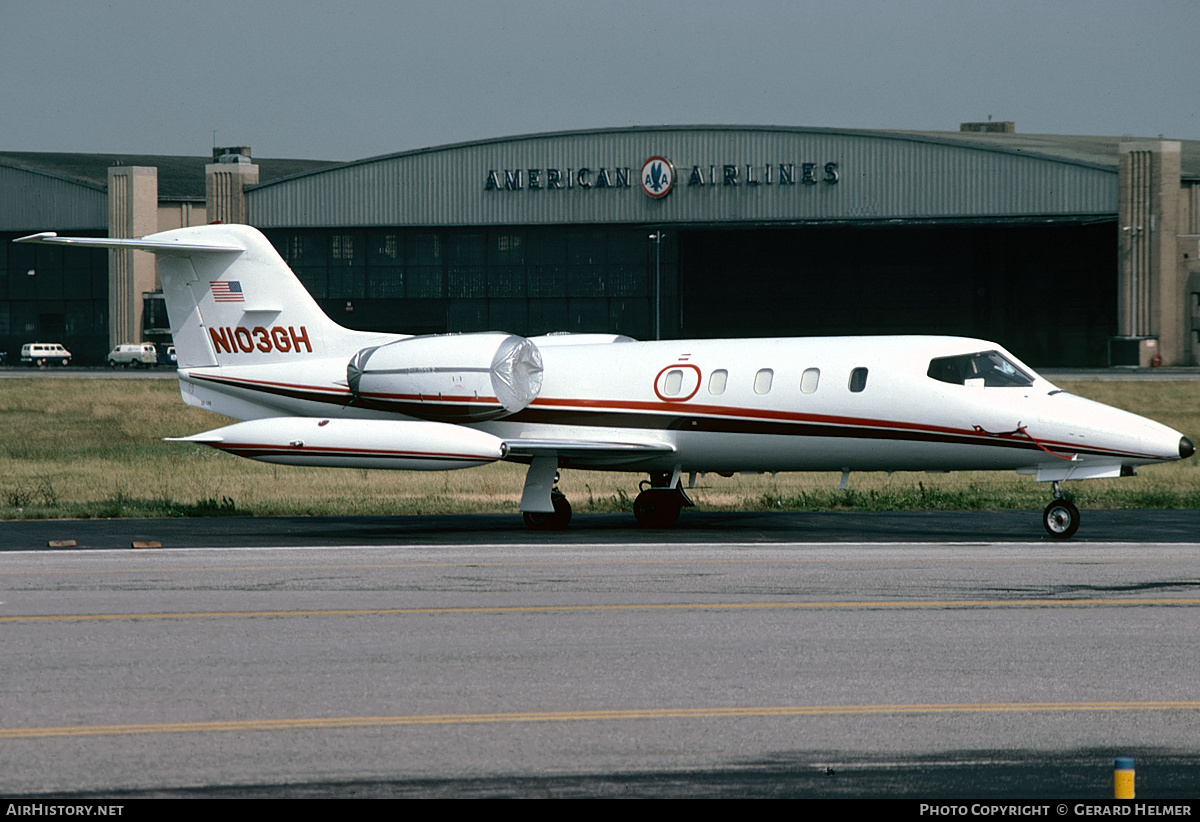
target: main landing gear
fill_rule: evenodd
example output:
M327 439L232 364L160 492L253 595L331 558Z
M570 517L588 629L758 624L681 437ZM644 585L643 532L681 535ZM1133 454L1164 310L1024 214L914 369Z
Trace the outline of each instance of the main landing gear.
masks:
M532 459L522 496L521 507L525 524L530 530L553 531L566 529L571 519L572 511L570 503L557 487L558 478L557 457L536 456ZM659 529L668 528L676 523L683 507L691 507L695 504L685 495L680 478L680 469L669 472L651 472L649 480L642 482L642 489L633 502L634 516L641 527Z
M633 505L633 513L639 525L645 528L660 529L672 527L678 520L682 507L690 507L694 505L683 491L679 479L678 473L658 472L651 474L649 481L643 481L643 489L635 499Z
M1046 530L1052 537L1059 539L1067 539L1074 535L1079 528L1080 520L1080 514L1076 506L1064 497L1057 480L1053 485L1054 499L1043 511L1043 523Z

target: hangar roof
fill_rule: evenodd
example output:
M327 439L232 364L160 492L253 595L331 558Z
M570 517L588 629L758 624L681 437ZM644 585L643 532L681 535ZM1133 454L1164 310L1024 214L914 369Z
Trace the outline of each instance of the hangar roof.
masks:
M204 200L206 196L204 166L212 162L211 157L153 155L32 152L0 152L0 165L37 172L90 187L105 189L107 185L107 168L115 166L152 166L158 169L159 198L163 200ZM256 158L252 161L260 167L260 180L264 182L329 166L331 161Z
M1119 155L1119 144L1125 142L1158 141L1171 138L1124 136L1119 137L1105 136L1039 135L1035 134L925 131L897 131L892 133L967 143L988 148L995 148L1023 153L1034 153L1052 157L1117 167ZM1181 160L1183 177L1200 177L1200 141L1181 140Z
M1105 136L967 132L957 131L871 130L787 126L697 125L669 126L663 125L570 130L514 135L453 143L391 153L277 174L270 180L264 173L260 178L260 185L339 167L347 167L390 159L478 146L483 146L537 139L636 132L728 131L733 132L773 132L888 137L920 141L960 143L981 149L1035 156L1117 169L1120 142L1160 141L1171 138L1136 136ZM1200 141L1181 140L1182 173L1188 177L1200 177Z
M1118 210L1117 176L1121 142L1141 142L1136 138L867 130L773 126L694 125L690 126L640 126L519 135L424 148L372 157L260 182L246 191L255 223L259 227L585 224L589 223L764 224L876 220L1111 220ZM655 199L637 196L639 168L654 158L669 158L677 196ZM1200 141L1184 143L1184 176L1200 172Z

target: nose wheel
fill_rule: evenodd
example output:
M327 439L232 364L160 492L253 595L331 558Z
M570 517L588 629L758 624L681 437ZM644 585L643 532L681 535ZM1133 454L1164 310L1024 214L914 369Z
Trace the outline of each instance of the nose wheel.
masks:
M1051 536L1057 539L1067 539L1074 535L1079 528L1080 520L1080 513L1074 504L1061 496L1061 492L1056 481L1054 488L1056 498L1043 510L1043 523L1046 530Z

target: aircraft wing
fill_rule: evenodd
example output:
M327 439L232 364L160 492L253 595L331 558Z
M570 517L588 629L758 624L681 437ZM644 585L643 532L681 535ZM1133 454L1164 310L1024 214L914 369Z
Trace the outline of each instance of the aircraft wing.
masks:
M501 449L505 458L523 462L536 457L557 457L561 460L576 463L605 464L617 464L638 461L676 452L674 444L658 442L612 441L518 438L505 440Z

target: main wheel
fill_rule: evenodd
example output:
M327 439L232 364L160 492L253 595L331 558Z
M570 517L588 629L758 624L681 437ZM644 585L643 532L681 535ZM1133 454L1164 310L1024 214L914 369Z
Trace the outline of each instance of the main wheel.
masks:
M564 530L569 524L572 514L572 509L569 502L563 494L554 492L551 497L554 508L553 513L545 512L523 512L523 518L526 525L530 530L547 531Z
M1046 530L1052 537L1059 539L1067 539L1074 535L1079 528L1080 520L1080 513L1074 504L1064 499L1056 499L1047 506L1043 513L1043 523Z
M680 514L682 502L678 493L672 489L656 489L652 488L641 492L634 500L633 511L636 519L641 527L660 529L670 527L676 523Z

